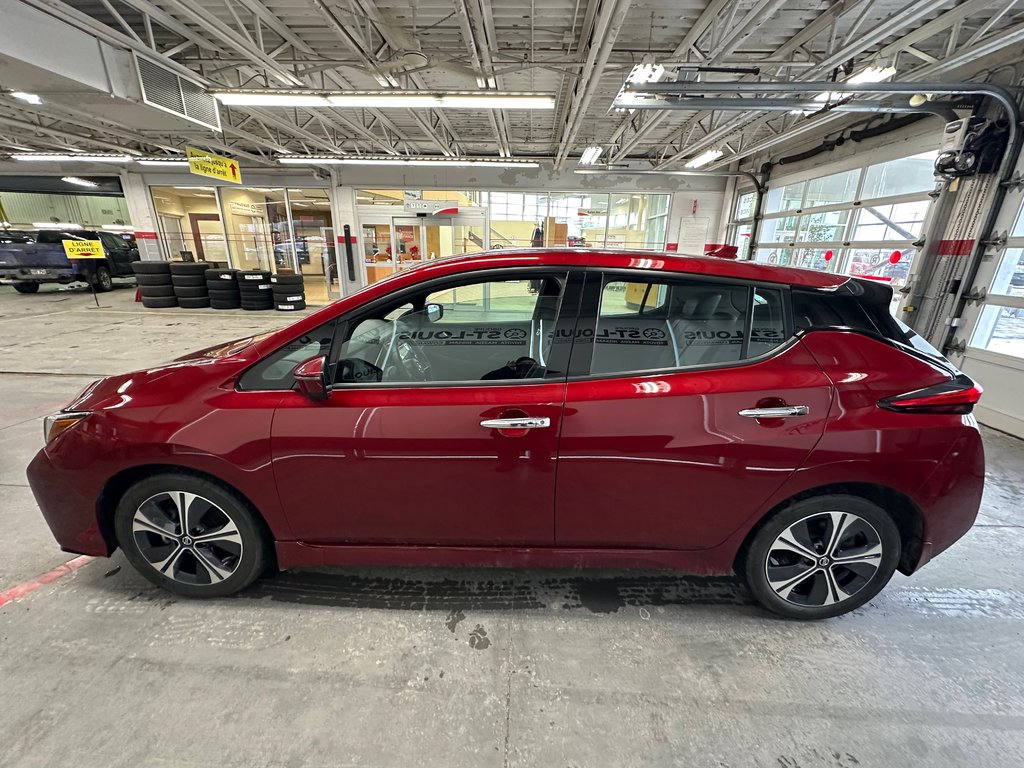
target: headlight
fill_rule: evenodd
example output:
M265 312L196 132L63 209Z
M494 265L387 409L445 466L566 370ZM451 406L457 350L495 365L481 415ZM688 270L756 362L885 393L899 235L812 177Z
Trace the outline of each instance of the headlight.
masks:
M76 425L92 414L87 411L85 412L62 412L45 417L44 422L44 440L47 445L57 437Z

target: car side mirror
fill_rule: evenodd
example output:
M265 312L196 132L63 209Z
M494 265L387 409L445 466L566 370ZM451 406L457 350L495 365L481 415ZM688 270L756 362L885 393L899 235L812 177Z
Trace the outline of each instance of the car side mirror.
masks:
M443 305L435 303L427 303L424 308L424 315L427 321L432 323L441 320L444 314L444 310Z
M293 371L293 376L300 392L312 400L325 400L328 396L327 369L327 357L322 355L307 360L299 364Z

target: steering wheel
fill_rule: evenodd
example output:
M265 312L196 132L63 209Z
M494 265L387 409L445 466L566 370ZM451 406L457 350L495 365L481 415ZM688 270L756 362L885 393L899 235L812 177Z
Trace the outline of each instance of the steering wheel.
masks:
M406 340L401 340L395 346L394 362L389 367L388 373L393 375L386 375L384 380L402 380L423 382L432 381L432 366L422 349ZM405 376L394 376L394 372L401 372Z

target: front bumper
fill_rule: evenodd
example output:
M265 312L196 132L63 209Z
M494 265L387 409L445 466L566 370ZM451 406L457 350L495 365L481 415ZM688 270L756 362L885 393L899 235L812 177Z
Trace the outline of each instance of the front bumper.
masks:
M30 487L46 522L62 550L72 553L107 557L114 550L107 542L99 522L96 498L87 498L76 490L75 483L53 464L45 449L38 452L28 467L27 472Z

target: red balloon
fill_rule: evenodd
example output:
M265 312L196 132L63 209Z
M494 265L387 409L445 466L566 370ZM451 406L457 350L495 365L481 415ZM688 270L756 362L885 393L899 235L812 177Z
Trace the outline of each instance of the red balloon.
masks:
M833 251L830 249L825 251L824 256L825 261L830 261L833 257Z
M889 262L895 265L900 261L902 257L902 253L898 250L894 250L889 257Z

